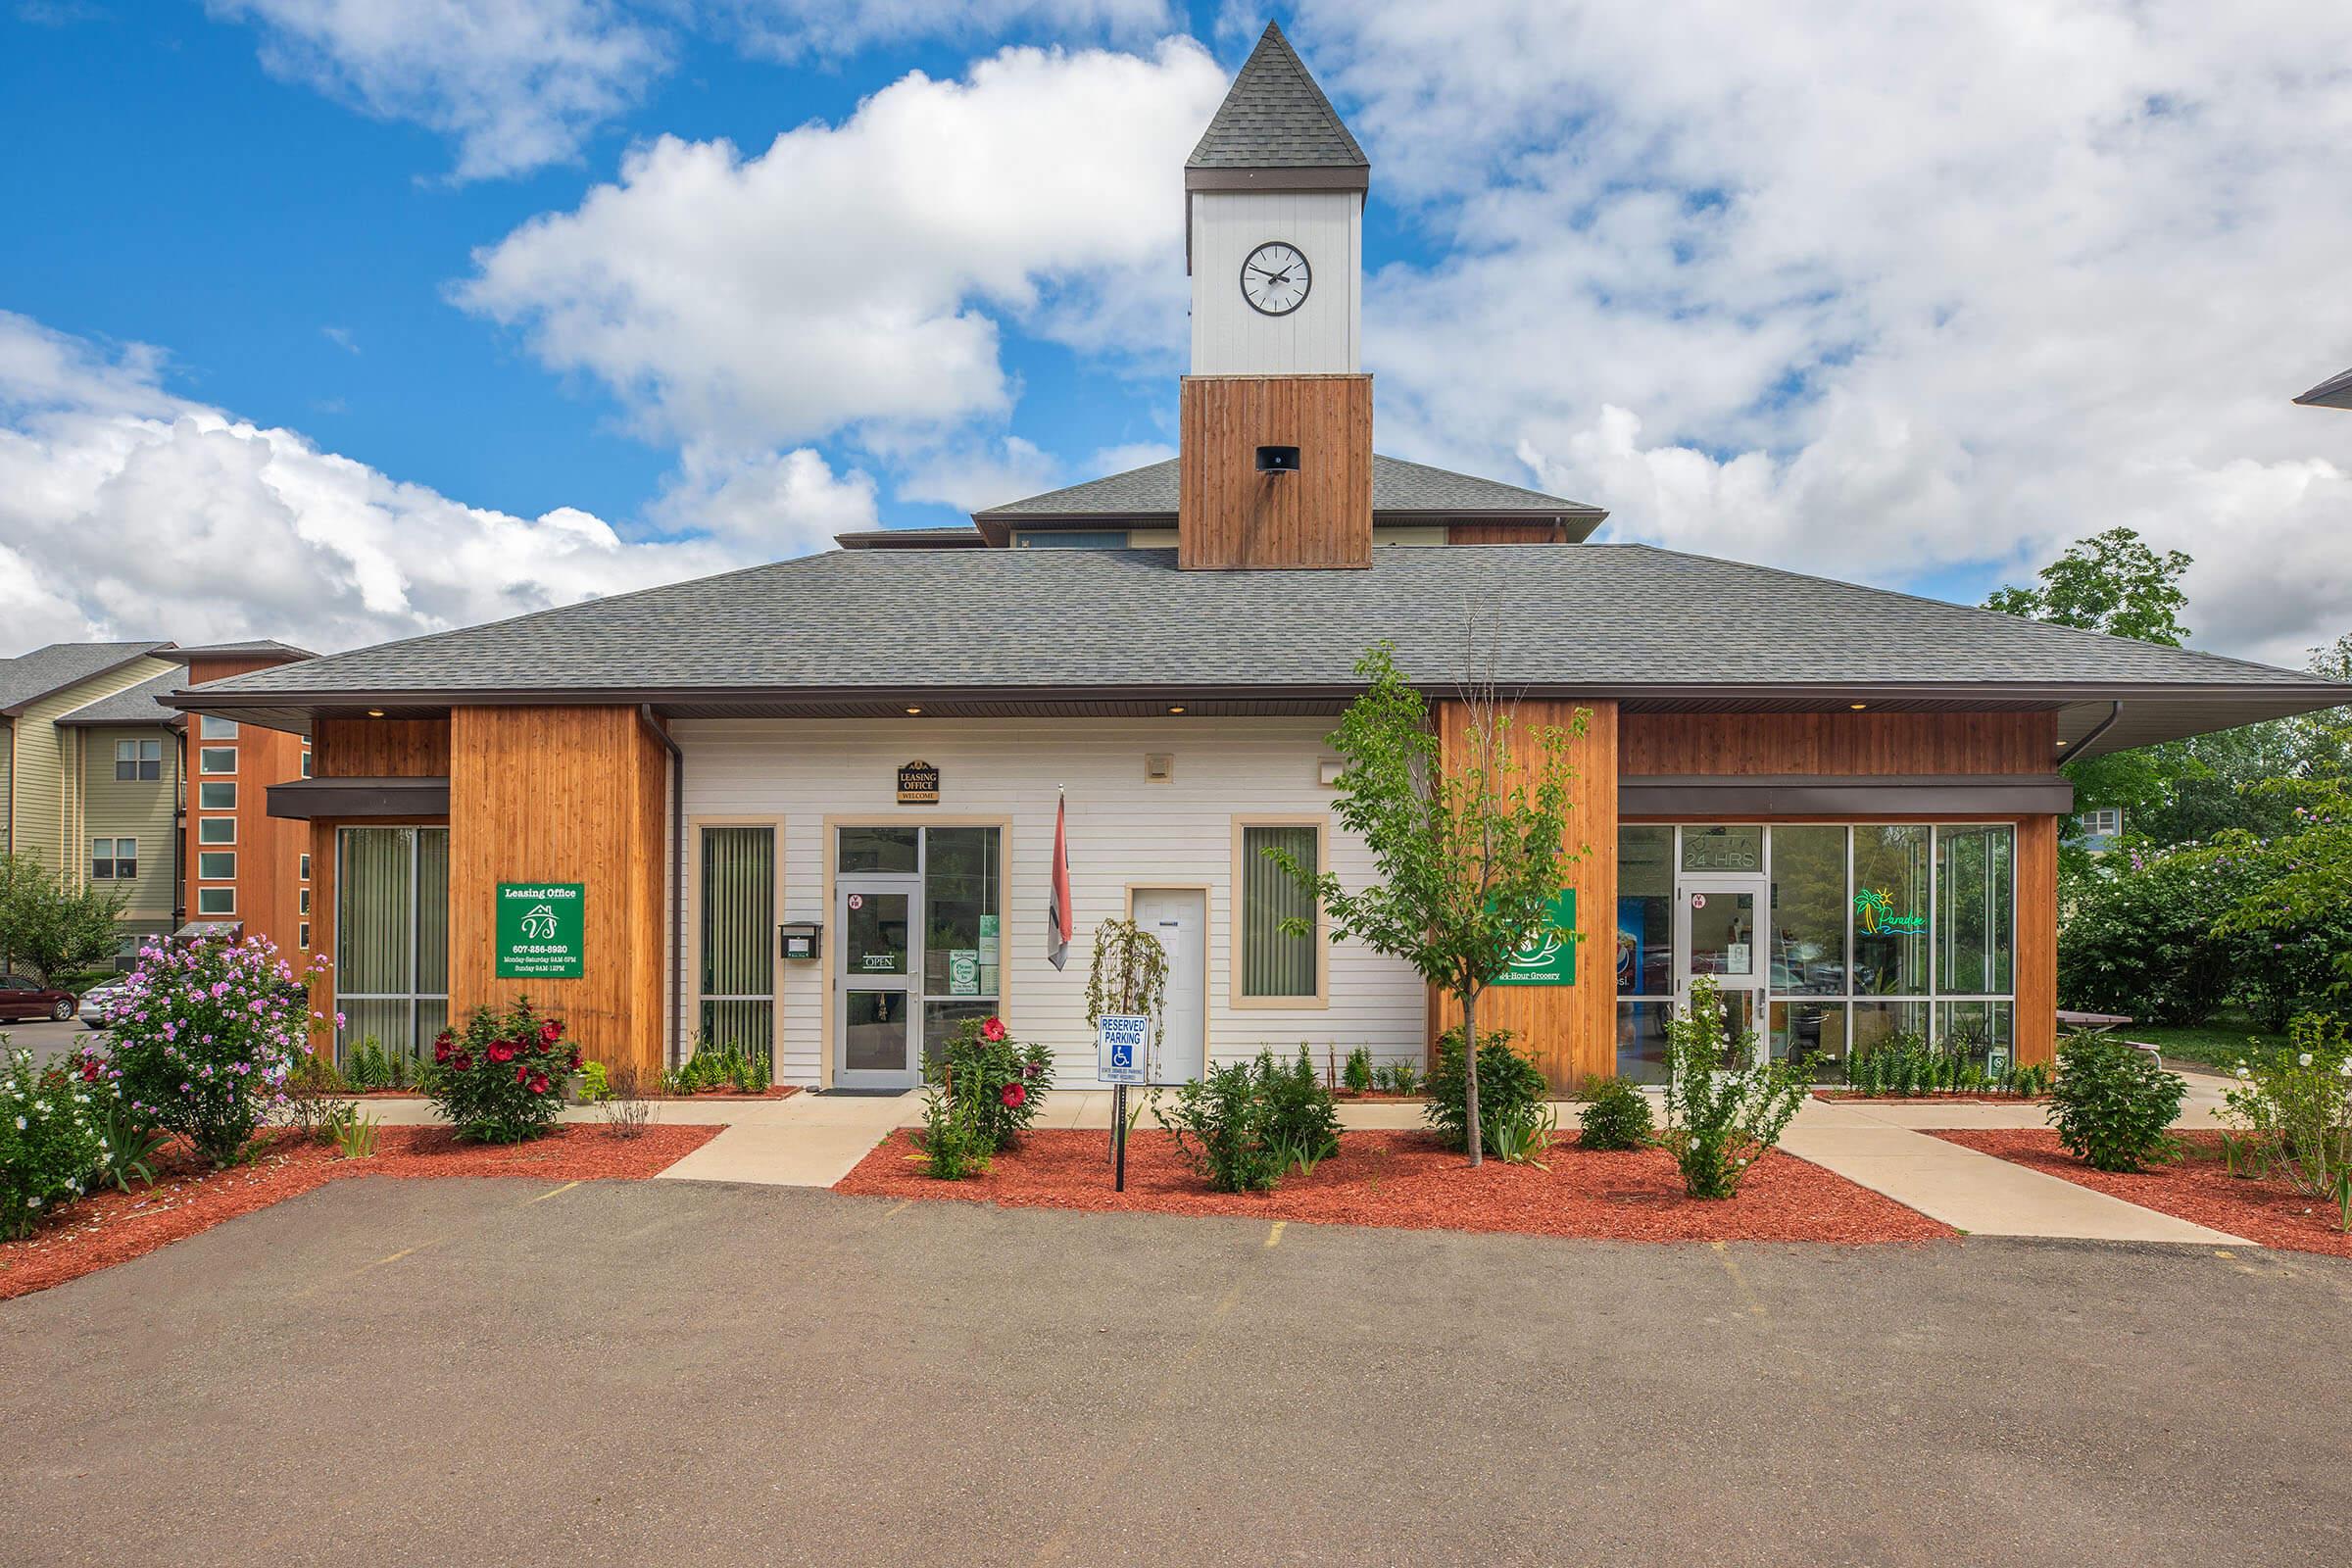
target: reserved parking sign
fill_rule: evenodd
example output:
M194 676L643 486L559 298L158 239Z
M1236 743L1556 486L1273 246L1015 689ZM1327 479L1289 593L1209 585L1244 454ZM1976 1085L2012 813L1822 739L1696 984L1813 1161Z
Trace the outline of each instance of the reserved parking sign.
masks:
M1108 1084L1141 1086L1147 1084L1150 1021L1145 1015L1102 1015L1098 1022L1099 1081Z

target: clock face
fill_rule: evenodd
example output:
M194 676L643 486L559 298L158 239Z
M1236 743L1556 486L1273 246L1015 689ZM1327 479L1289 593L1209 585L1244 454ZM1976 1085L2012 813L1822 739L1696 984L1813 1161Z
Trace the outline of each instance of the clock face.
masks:
M1296 247L1284 242L1266 242L1252 251L1245 262L1241 276L1242 291L1250 305L1261 314L1278 317L1293 313L1303 303L1309 291L1311 277L1307 260Z

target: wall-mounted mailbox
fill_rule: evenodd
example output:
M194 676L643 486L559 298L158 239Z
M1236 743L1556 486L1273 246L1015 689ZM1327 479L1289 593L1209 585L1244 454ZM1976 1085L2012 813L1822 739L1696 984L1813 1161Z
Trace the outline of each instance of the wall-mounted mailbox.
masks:
M821 922L808 921L805 922L787 922L780 925L781 956L787 959L812 960L821 956Z

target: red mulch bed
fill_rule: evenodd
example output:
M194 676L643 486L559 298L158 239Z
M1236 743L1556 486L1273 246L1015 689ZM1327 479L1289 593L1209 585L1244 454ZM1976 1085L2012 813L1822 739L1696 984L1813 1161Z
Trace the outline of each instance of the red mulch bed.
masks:
M2266 1247L2352 1257L2352 1238L2341 1230L2341 1215L2332 1202L2306 1198L2278 1179L2248 1180L2229 1175L2221 1158L2219 1135L2205 1132L2176 1133L2187 1152L2180 1161L2129 1174L2096 1171L2061 1149L2054 1131L2033 1130L1942 1129L1933 1135L2171 1215L2235 1235Z
M1937 1240L1956 1236L1952 1229L1793 1156L1776 1152L1759 1162L1735 1200L1717 1202L1686 1199L1672 1159L1664 1152L1583 1152L1566 1140L1547 1156L1548 1171L1490 1160L1476 1171L1425 1131L1355 1130L1343 1133L1341 1152L1304 1177L1293 1173L1272 1194L1212 1193L1177 1153L1171 1134L1140 1131L1130 1143L1126 1193L1113 1192L1102 1131L1033 1131L981 1177L956 1183L925 1176L907 1130L887 1139L834 1189L852 1195L987 1201L1004 1205L1240 1216L1317 1223L1660 1242L1731 1240L1853 1243Z
M645 1178L666 1168L718 1134L716 1125L654 1125L634 1140L621 1140L600 1125L564 1125L540 1140L517 1146L460 1145L447 1127L384 1127L373 1157L346 1161L331 1148L280 1134L254 1163L213 1172L182 1144L167 1152L153 1186L95 1193L58 1210L57 1217L22 1241L0 1241L0 1300L23 1296L142 1255L215 1225L346 1177L507 1176L552 1181Z
M1874 1104L1959 1103L1980 1103L2013 1105L2045 1104L2047 1096L2026 1097L1988 1093L1938 1092L1914 1096L1873 1096L1850 1091L1814 1090L1811 1098L1821 1102Z

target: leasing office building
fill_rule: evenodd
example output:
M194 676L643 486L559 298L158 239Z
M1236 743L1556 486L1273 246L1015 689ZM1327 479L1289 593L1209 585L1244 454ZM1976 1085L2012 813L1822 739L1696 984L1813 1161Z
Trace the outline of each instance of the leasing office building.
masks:
M1308 911L1261 854L1275 845L1360 882L1370 856L1333 823L1329 733L1366 646L1387 638L1455 738L1466 625L1527 720L1564 722L1583 711L1562 904L1582 941L1531 961L1484 1018L1518 1031L1556 1081L1656 1067L1661 1014L1697 975L1713 975L1775 1046L1842 1050L1908 1026L2030 1061L2053 1050L2057 825L2072 802L2060 760L2336 704L2344 690L2280 670L1727 562L1586 540L1600 514L1558 498L1375 456L1372 383L1356 356L1364 157L1279 32L1269 27L1186 169L1195 371L1183 380L1177 460L976 514L973 529L848 536L828 554L243 675L172 699L188 709L311 737L317 776L270 791L271 812L307 823L343 1037L421 1044L456 1010L528 990L564 1013L595 1055L659 1063L705 1035L772 1052L780 1080L840 1088L911 1084L927 1043L992 1010L1063 1054L1065 1082L1088 1081L1084 934L1130 912L1164 934L1174 956L1160 1076L1276 1045L1419 1058L1446 1014L1407 966L1350 944L1284 935L1283 917ZM1047 962L1046 914L1057 802L1064 802L1079 953L1066 972Z

